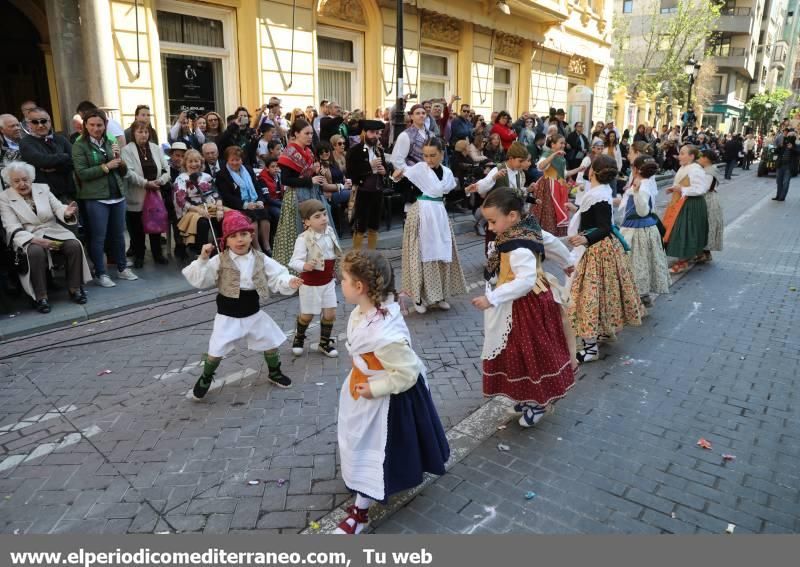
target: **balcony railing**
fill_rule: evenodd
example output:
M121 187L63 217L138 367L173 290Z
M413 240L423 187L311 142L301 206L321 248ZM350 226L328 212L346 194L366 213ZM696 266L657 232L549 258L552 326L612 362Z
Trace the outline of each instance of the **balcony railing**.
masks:
M727 57L746 56L746 48L736 47L732 47L728 45L721 46L716 46L711 49L711 55L719 57Z
M725 16L750 16L752 13L752 7L723 7L720 12L720 15Z

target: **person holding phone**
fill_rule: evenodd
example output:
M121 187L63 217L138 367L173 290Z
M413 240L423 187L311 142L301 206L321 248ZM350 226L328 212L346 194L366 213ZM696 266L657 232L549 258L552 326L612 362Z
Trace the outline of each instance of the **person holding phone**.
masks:
M187 147L195 149L199 151L205 141L205 135L196 124L197 116L194 111L182 111L179 115L175 123L170 130L169 135L169 139L170 143L179 141L185 143Z
M242 159L246 166L253 167L256 162L256 150L258 143L258 131L250 127L251 116L246 107L238 107L235 112L233 121L230 122L224 133L218 138L217 142L218 150L221 155L225 155L226 149L233 146L239 147L242 151L243 155Z

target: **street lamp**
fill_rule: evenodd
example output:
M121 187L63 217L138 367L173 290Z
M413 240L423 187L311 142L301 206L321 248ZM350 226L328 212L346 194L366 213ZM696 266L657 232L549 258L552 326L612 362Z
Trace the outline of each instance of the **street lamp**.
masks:
M510 15L511 11L509 5L503 0L499 0L496 5L498 9L506 15Z
M404 25L403 0L396 0L396 61L395 65L396 71L396 93L397 97L395 111L392 118L393 122L393 143L405 128L405 99L403 91L404 89L404 73L403 75L404 63L403 57L404 51Z
M692 88L697 76L700 66L694 58L690 57L684 65L684 72L689 76L689 84L687 96L686 126L688 126L694 114L691 108L691 98Z

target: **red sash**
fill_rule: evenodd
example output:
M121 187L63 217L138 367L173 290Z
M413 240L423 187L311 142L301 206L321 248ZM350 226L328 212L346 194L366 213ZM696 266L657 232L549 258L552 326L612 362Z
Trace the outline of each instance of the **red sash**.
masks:
M324 286L334 279L335 259L325 260L324 270L314 270L301 273L300 276L304 284L310 286Z

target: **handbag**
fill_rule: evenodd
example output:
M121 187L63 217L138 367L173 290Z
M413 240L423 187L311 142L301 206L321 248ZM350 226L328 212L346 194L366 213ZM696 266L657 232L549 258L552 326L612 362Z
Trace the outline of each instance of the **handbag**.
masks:
M164 202L162 199L159 191L147 191L144 199L142 211L142 223L145 234L159 234L167 232L169 228L169 222L168 213Z
M9 252L11 257L10 259L16 273L19 275L23 276L27 274L29 270L29 265L26 251L19 247L15 248L13 243L15 235L19 232L25 230L22 228L17 228L11 235L9 242Z

